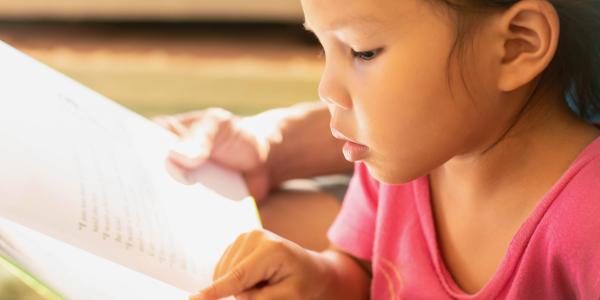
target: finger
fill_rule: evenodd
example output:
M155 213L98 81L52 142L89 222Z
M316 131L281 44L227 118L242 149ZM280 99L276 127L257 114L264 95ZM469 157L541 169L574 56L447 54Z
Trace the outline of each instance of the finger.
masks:
M179 136L184 136L189 131L176 117L172 116L159 116L157 117L151 118L153 122Z
M287 300L295 298L291 294L291 289L286 284L282 283L275 283L277 284L272 284L259 288L253 288L243 292L235 296L236 300Z
M231 246L228 247L218 263L213 274L213 281L221 277L229 271L229 267L235 262L245 257L255 249L252 247L247 247L248 241L253 237L253 232L249 232L240 235Z
M232 252L237 243L237 239L236 241L233 245L228 246L224 253L221 257L214 270L212 279L215 280L219 278L223 275L224 271L223 272L224 268L223 269L224 264L229 262L230 259L231 261Z
M195 169L201 166L205 161L209 159L211 154L212 142L205 140L204 141L193 137L189 137L181 140L173 147L169 154L169 159L173 160L176 164L188 169Z
M194 169L200 166L211 157L215 143L220 143L216 139L219 133L224 128L221 128L225 123L212 118L205 118L195 123L188 130L187 136L181 139L175 146L170 154L170 156L174 161L183 166L190 169Z
M189 170L178 164L171 159L170 158L166 160L165 165L167 171L171 176L173 178L177 181L181 183L186 185L190 185L194 183L190 180L189 176L188 178Z
M172 125L170 120L168 116L162 116L160 117L156 117L152 119L153 122L174 134L179 136L179 133L176 127Z
M166 120L168 123L168 125L175 134L179 136L184 136L188 134L189 130L186 126L179 121L176 117L172 116L168 116L167 115Z
M178 134L186 131L196 120L201 119L205 115L204 111L193 111L180 114L172 115L162 115L156 116L151 118L152 121L164 128L171 131L176 134Z
M255 252L242 260L239 265L235 266L231 271L215 281L209 286L201 291L189 299L202 300L208 300L219 299L241 293L246 290L253 287L258 283L263 281L267 281L271 278L277 269L272 266L279 266L278 260L273 260L273 256L269 255L265 257L264 252Z
M258 239L256 239L254 233L252 232L243 235L239 240L236 252L231 254L228 260L223 262L221 272L213 279L218 279L219 278L231 270L231 268L237 265L245 258L253 252L257 243Z

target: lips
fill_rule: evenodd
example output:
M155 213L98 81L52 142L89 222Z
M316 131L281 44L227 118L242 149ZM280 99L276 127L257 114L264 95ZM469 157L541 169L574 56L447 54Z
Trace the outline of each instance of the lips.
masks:
M366 146L360 143L355 140L348 137L335 128L336 127L331 126L331 131L333 136L337 139L348 141L355 144L362 146Z
M345 159L351 162L354 162L365 159L368 155L369 151L369 147L359 143L352 139L348 137L335 128L336 127L331 126L332 135L337 139L346 141L342 149L343 154Z

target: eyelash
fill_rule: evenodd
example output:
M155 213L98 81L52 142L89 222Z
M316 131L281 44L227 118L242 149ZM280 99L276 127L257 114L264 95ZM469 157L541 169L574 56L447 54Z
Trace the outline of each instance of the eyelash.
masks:
M362 60L363 61L370 61L378 57L381 52L384 49L380 48L378 49L367 51L362 51L362 52L351 49L351 54L353 58ZM322 48L319 52L318 57L320 58L324 58L325 56L325 52ZM367 54L371 54L368 57Z
M382 49L380 48L378 49L366 51L356 51L352 49L351 48L351 53L354 58L359 59L363 61L370 61L378 57Z

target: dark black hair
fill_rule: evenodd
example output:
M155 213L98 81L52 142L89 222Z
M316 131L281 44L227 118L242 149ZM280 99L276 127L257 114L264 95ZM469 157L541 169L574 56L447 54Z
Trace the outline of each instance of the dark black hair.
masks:
M560 35L557 51L554 58L548 67L541 75L540 85L557 86L564 92L567 103L574 112L587 121L600 121L600 0L545 0L553 5L560 19ZM441 2L453 10L457 12L457 36L453 50L451 54L460 54L461 50L473 24L471 21L485 14L486 11L507 9L521 0L437 0L434 2Z

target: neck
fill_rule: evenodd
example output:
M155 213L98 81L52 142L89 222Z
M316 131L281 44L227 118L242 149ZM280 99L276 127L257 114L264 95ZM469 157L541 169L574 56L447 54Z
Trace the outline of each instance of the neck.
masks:
M499 142L492 142L484 152L480 150L454 157L439 168L431 172L430 176L434 197L446 199L456 204L472 208L493 203L501 203L505 208L508 200L520 203L539 200L561 176L581 151L591 142L600 135L600 131L573 115L559 97L552 99L543 99L544 106L539 105L527 111L523 116Z

